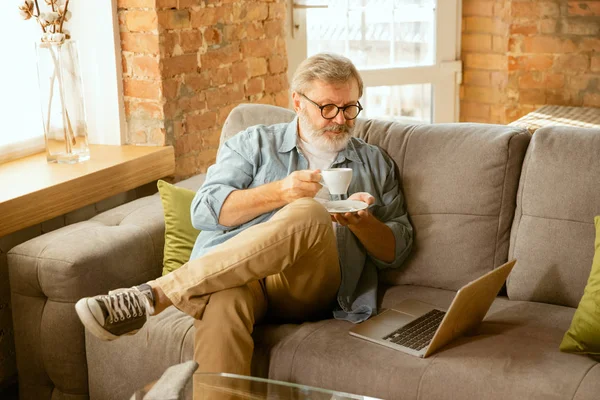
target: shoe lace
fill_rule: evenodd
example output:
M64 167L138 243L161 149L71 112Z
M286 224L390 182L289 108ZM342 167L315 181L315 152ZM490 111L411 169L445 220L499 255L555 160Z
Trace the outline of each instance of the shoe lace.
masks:
M134 288L115 292L101 298L109 314L109 322L113 323L119 321L123 321L126 319L136 318L145 314L150 315L153 311L149 300L143 293L136 289Z

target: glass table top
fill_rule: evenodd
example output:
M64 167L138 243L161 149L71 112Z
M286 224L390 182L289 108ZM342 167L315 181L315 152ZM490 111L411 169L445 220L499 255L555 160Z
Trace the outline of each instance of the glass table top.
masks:
M347 399L380 400L372 397L334 391L298 384L246 376L224 373L194 373L193 378L193 400L213 399L218 400L242 400L246 399L259 400L263 399L276 400L280 399L309 400L340 400Z

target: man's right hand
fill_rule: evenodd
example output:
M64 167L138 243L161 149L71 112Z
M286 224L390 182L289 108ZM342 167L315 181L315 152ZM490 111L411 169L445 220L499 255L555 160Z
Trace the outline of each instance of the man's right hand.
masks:
M298 199L306 197L314 197L323 186L319 183L321 180L321 172L318 170L302 170L293 172L283 180L279 181L279 189L282 200L288 204Z

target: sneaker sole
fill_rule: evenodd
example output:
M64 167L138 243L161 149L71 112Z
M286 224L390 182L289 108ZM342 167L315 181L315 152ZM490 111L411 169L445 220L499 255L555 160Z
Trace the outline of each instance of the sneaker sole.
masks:
M100 325L95 318L92 313L89 307L87 302L87 298L82 298L76 303L75 308L78 315L80 319L83 324L89 331L91 333L98 338L105 341L111 341L119 338L120 337L109 332Z

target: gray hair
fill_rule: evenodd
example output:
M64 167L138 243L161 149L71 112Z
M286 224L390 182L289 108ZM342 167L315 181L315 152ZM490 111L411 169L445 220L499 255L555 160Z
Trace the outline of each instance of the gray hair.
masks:
M351 78L355 79L358 85L359 93L359 98L362 96L364 87L362 79L356 68L350 59L340 55L331 53L319 53L304 60L299 66L295 72L290 86L293 92L303 93L309 89L312 81L319 80L329 84L342 83L348 82Z

